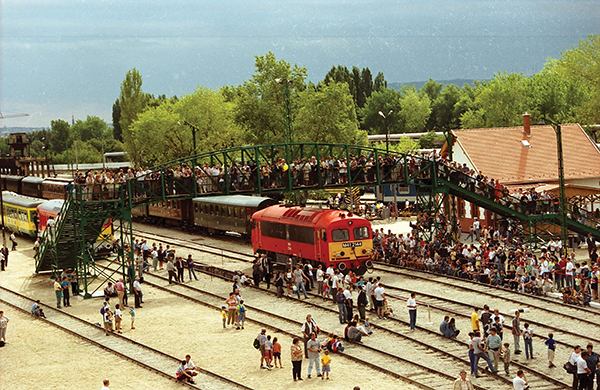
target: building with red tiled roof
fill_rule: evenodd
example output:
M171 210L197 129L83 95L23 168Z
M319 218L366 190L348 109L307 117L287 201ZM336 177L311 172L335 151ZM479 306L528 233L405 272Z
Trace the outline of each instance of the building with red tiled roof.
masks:
M461 129L452 131L455 141L453 145L453 160L466 165L485 176L499 181L510 189L537 187L544 184L558 184L558 161L556 133L551 125L540 125L530 126L529 114L524 114L524 126L480 129ZM565 183L574 186L582 186L589 189L597 188L600 193L600 151L595 143L585 132L579 124L561 124ZM484 225L491 224L493 216L487 211L461 201L459 207L459 215L463 231L468 231L474 219L481 219ZM441 153L447 152L446 144Z
M554 129L549 125L525 126L499 128L454 130L453 160L464 163L486 176L497 180L506 185L544 183L558 183L558 173L557 141ZM561 126L564 163L564 174L566 183L596 187L600 187L600 151L593 141L578 124L566 124ZM526 115L526 124L530 118Z

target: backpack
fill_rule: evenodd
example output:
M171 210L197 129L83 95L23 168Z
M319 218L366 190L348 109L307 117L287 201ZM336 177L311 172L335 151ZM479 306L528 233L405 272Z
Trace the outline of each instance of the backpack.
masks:
M105 312L105 306L104 306L100 309L100 313L104 316Z
M260 340L259 342L258 337L254 340L253 345L255 349L260 349Z

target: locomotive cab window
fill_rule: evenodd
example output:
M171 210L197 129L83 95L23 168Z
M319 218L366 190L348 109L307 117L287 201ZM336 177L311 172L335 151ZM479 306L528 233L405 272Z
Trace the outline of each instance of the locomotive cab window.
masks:
M332 239L335 242L348 241L349 239L349 233L348 229L335 229L331 231Z
M354 238L355 240L368 239L369 237L369 228L367 227L358 227L353 229Z
M321 240L324 242L328 241L327 240L327 236L326 231L325 229L321 229Z

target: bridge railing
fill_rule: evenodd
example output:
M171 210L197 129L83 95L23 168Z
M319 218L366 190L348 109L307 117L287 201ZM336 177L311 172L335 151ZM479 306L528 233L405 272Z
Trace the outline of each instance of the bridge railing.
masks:
M265 193L318 188L337 187L405 182L413 177L431 177L430 170L424 169L427 164L417 157L400 154L387 154L382 150L366 147L331 144L312 144L283 144L263 145L235 148L192 156L165 164L147 171L140 170L135 177L131 177L127 184L134 204L173 198L192 197L205 194L215 195L219 194L254 193ZM423 169L415 175L407 169L412 165Z

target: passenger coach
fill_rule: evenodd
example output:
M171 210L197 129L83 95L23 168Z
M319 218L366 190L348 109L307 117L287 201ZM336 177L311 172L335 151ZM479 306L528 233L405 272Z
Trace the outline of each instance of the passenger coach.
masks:
M342 271L352 270L359 275L365 273L367 269L372 267L373 244L371 226L370 222L351 213L344 211L281 205L269 207L255 213L252 219L252 242L255 253L268 253L276 262L285 263L291 257L293 262L300 260L310 260L315 267L319 264L326 266L333 265Z
M275 200L270 198L254 196L234 195L228 196L204 197L193 198L193 205L194 225L210 233L217 233L222 234L228 231L236 232L242 235L250 237L251 233L251 218L254 213L267 207L279 203Z

